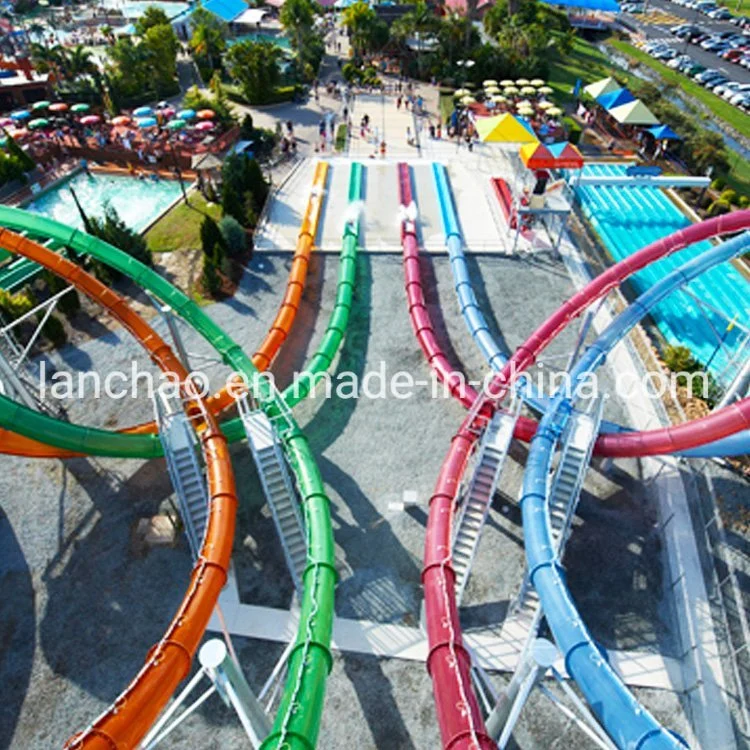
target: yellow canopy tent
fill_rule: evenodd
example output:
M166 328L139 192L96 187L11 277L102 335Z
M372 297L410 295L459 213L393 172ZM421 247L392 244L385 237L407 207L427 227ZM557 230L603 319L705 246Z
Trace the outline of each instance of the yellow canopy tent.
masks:
M593 98L597 98L603 95L622 88L620 84L612 77L607 77L586 86L582 91Z
M655 125L659 122L655 115L651 112L641 100L635 100L635 101L624 104L609 110L609 114L618 122L622 124L635 125Z
M480 141L492 143L528 143L538 141L538 139L531 129L520 120L508 112L497 116L477 119L475 125Z

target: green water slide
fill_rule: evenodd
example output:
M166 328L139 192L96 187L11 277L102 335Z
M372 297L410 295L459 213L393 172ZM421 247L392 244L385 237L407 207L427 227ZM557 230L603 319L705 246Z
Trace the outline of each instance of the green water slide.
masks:
M264 378L257 378L258 371L237 344L226 334L189 298L152 270L103 241L49 219L0 205L0 225L17 231L26 230L36 236L53 238L55 242L91 256L120 271L168 305L206 339L219 353L226 364L247 378L261 407L276 420L288 460L296 478L308 532L308 562L304 573L299 632L289 660L288 678L272 732L263 744L263 748L287 747L305 749L314 747L319 730L326 679L332 663L330 647L333 612L333 594L336 578L328 497L308 442L288 410L309 392L309 387L286 390L284 394L277 393ZM158 435L131 435L67 424L25 408L0 395L0 424L18 433L64 449L91 454L131 457L154 457L162 454ZM341 344L349 319L355 280L359 222L358 217L345 225L335 303L324 337L301 380L311 385L331 364ZM350 203L361 200L362 166L356 163L351 166L349 189ZM235 440L243 437L242 423L237 418L229 423Z

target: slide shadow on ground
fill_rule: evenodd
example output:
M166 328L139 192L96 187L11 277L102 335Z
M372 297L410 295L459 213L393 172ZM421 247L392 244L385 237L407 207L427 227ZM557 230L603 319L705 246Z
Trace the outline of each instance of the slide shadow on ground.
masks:
M178 549L153 549L144 557L137 557L131 545L131 532L140 517L149 517L158 512L160 502L173 492L164 462L160 460L144 463L125 481L93 459L69 459L63 466L90 499L92 507L74 530L60 539L60 545L41 578L47 589L48 601L40 627L40 643L50 668L102 700L109 701L128 683L141 667L148 648L160 639L185 590L191 565L187 545L181 536ZM65 513L65 486L62 487L60 512Z
M12 740L29 685L34 658L36 639L35 595L30 571L18 538L5 512L0 508L0 584L3 595L0 599L0 672L2 676L3 698L0 710L0 747L5 748L11 747Z

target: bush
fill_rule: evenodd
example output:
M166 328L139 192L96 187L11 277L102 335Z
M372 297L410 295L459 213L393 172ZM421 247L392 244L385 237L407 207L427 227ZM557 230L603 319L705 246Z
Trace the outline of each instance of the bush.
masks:
M11 320L15 320L30 311L35 306L35 301L31 292L27 289L15 293L11 293L4 289L0 289L0 310Z
M250 140L253 136L254 130L254 122L251 114L247 113L242 121L240 128L240 135L242 139Z
M731 189L727 189L722 192L720 196L720 200L725 201L732 205L737 205L738 201L738 196L737 192Z
M204 256L202 278L202 286L207 293L213 297L217 296L221 290L222 282L218 272L216 266L208 256Z
M53 315L51 315L46 320L42 328L42 332L47 339L57 348L58 348L65 344L67 340L67 335L64 327L61 321ZM41 313L39 319L41 322Z
M711 183L711 188L718 192L722 192L726 185L726 179L722 177L716 177Z
M119 249L150 268L153 266L153 260L148 248L145 238L126 225L112 205L106 204L103 218L90 217L86 220L88 233L101 239ZM94 264L96 275L105 283L112 283L105 279L116 280L123 275L109 267L108 271L102 272L102 263Z
M335 149L338 151L343 151L346 146L347 135L348 129L346 123L340 123L337 129L335 140Z
M725 200L719 199L713 202L712 202L707 211L708 216L711 217L717 216L731 212L731 204Z
M222 207L225 215L233 216L243 226L253 225L253 218L261 211L269 192L269 188L258 162L244 154L234 154L225 160L222 169ZM247 209L252 208L252 217Z
M77 313L81 307L80 298L77 289L71 289L58 300L57 309L67 317L71 317ZM51 294L55 294L62 291L67 285L65 281L60 277L48 270L44 270L43 277L48 289Z
M204 256L210 260L215 267L220 267L223 262L225 255L225 242L218 225L210 216L205 216L200 228L200 233L202 249Z
M239 222L233 216L224 216L219 223L219 228L228 254L230 258L238 258L247 250L247 236L245 231Z
M741 195L738 199L738 206L742 209L747 209L750 204L750 198L745 195Z
M228 87L221 87L219 95L213 96L209 96L200 91L197 86L192 86L185 94L182 104L184 108L194 109L196 111L203 109L210 109L214 111L217 119L224 127L229 127L234 124L235 119L226 100L228 93L229 95Z
M671 372L676 373L680 372L691 373L696 371L701 368L699 364L688 347L682 346L670 346L666 347L663 354L664 362L667 367Z

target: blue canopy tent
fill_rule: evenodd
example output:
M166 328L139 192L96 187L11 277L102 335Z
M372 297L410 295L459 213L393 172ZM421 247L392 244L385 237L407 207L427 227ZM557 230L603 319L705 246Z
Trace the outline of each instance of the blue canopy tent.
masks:
M622 88L602 95L596 98L598 104L608 111L618 106L629 103L635 100L634 95L626 89Z
M682 140L682 138L678 135L667 125L657 125L645 130L657 140Z
M589 10L595 10L614 13L620 13L620 5L614 0L544 0L547 4Z
M230 23L248 9L248 5L242 0L209 0L203 4L203 8L209 11L227 23Z

